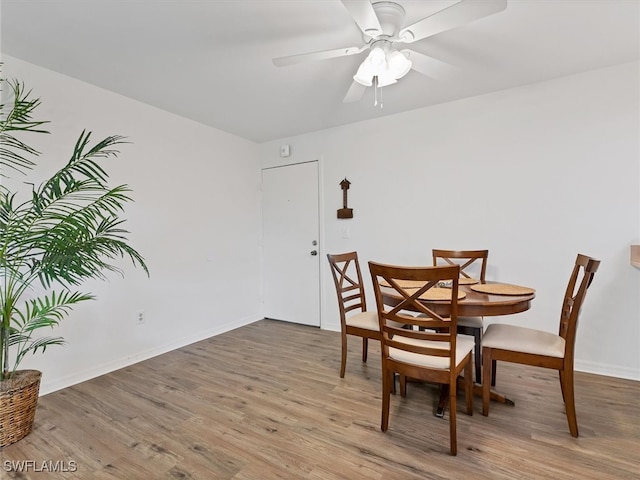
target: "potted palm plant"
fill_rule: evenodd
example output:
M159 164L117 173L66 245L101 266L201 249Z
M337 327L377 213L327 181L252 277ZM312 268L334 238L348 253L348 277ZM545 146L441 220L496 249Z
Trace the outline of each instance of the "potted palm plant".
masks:
M0 447L16 442L31 432L39 391L41 371L19 369L21 361L29 354L45 352L48 347L65 343L63 338L44 334L65 318L76 304L93 299L94 295L75 290L81 283L90 278L104 278L107 272L122 272L116 262L124 256L149 273L143 257L128 244L121 216L125 204L131 200L127 185L109 186L104 163L118 154L116 146L124 142L124 137L110 136L95 143L91 142L91 132L82 132L71 152L70 160L49 178L37 186L27 182L12 182L21 187L13 189L4 185L10 174L25 174L36 165L34 159L40 154L24 140L30 135L49 133L44 128L46 122L33 120L33 114L41 102L20 82L0 79L0 85L9 93L7 101L0 104L0 245Z

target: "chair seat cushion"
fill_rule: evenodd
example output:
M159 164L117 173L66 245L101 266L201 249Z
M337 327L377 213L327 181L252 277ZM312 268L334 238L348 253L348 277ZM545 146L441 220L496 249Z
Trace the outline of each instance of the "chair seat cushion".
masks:
M371 312L369 311L364 311L346 318L346 322L347 326L365 329L375 331L379 331L379 322L378 315L376 311ZM396 322L391 321L387 324L400 328L402 328L404 324Z
M562 358L565 351L565 340L557 334L548 332L519 326L504 324L491 324L484 333L482 343L483 347L487 347L518 352Z
M346 324L349 326L375 331L379 331L379 324L378 315L376 311L371 312L369 311L365 311L350 316L346 318Z
M395 360L416 365L437 369L449 369L449 357L439 357L413 353L396 348L389 347L389 357ZM460 364L467 354L473 350L475 342L473 336L458 334L456 344L456 365ZM405 343L443 349L448 344L443 342L437 342L408 338L398 338L396 335L395 339Z
M483 328L483 317L463 317L459 316L457 319L457 325L460 326L474 328Z

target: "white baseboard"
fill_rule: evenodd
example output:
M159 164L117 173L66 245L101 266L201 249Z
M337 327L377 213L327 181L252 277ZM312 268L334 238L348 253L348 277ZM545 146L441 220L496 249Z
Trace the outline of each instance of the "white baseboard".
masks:
M114 371L197 342L235 329L255 322L264 318L260 316L251 316L221 325L218 325L214 328L199 332L182 338L173 342L139 352L134 355L118 359L77 372L71 374L54 380L49 382L42 382L40 389L40 396L48 394Z
M577 361L576 359L574 366L574 370L577 371L619 378L640 381L640 370L617 366L586 361Z
M321 329L324 330L330 331L339 332L341 331L341 327L340 323L330 323L324 324L324 322L321 326Z

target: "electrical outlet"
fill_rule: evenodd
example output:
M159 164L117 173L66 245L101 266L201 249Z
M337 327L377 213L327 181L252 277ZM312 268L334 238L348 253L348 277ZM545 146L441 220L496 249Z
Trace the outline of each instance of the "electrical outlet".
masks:
M141 325L145 323L145 312L141 310L140 310L136 312L136 324Z

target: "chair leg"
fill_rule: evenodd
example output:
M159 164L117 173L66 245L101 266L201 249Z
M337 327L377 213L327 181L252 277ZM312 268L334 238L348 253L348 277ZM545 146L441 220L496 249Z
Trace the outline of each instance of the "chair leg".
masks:
M457 386L457 382L455 378L449 383L449 400L450 416L449 420L450 424L450 451L451 455L457 455L457 439L456 418L457 408L456 404Z
M468 361L465 367L464 374L465 400L466 398L466 413L469 415L473 415L473 389L472 372L472 368L471 361Z
M482 384L482 340L483 328L477 328L462 326L458 326L458 333L468 334L472 334L474 338L475 345L474 352L475 383Z
M405 375L400 374L399 376L400 392L401 397L406 397L406 390L407 380Z
M560 371L561 381L561 388L564 394L565 408L570 431L571 435L574 437L578 437L579 435L576 414L575 403L573 370L571 369Z
M365 362L367 361L368 351L368 339L367 337L363 337L362 354L362 361Z
M347 349L347 338L346 334L342 334L341 351L341 361L340 374L340 378L344 378L346 369Z
M564 386L564 382L563 371L561 370L558 371L560 382L561 392L563 400L563 403L566 403L566 400Z
M382 432L386 432L388 428L389 420L390 399L391 389L390 382L394 380L394 372L388 371L390 372L385 371L383 366L382 383L382 405L381 428Z
M489 412L490 390L492 378L492 367L495 361L492 361L491 349L489 348L483 347L482 352L483 360L482 364L483 372L482 397L482 412L484 416L488 416Z
M481 346L482 338L482 328L474 328L474 334L475 348L474 352L475 372L475 382L478 384L482 384L482 350L481 352L482 344Z
M496 376L497 364L495 360L493 360L492 363L492 371L491 386L494 387L495 387L496 383Z

